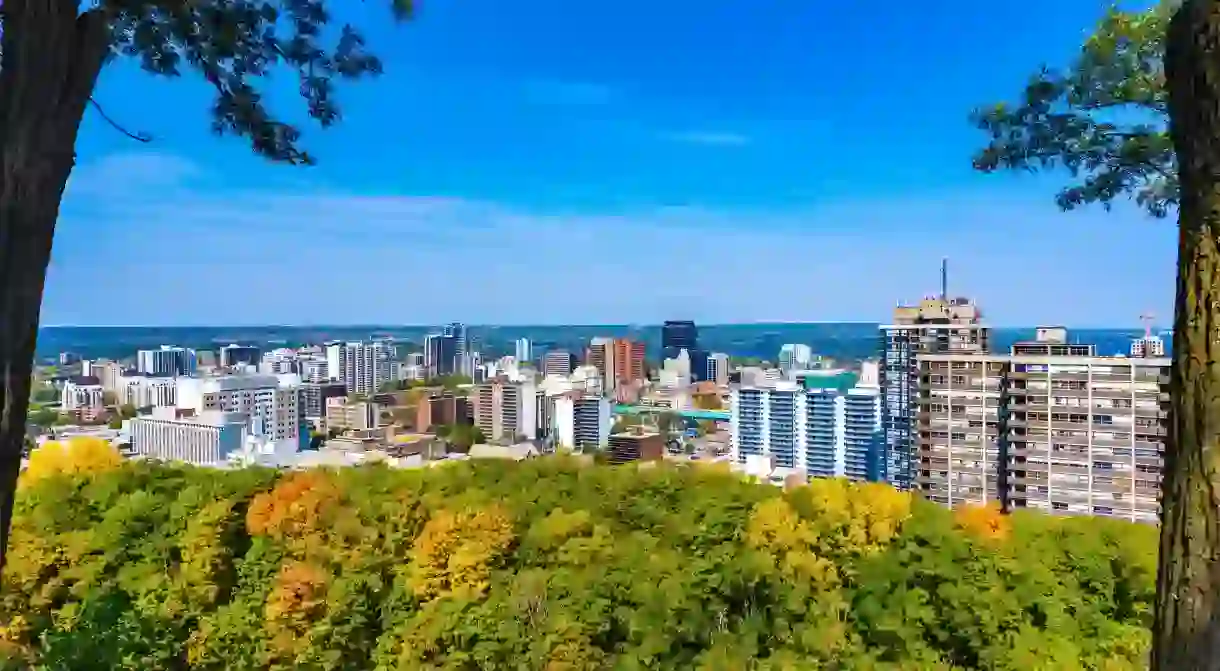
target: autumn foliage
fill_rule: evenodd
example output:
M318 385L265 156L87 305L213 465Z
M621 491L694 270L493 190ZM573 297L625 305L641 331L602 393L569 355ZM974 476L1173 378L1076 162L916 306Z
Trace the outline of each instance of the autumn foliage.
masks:
M603 467L558 457L519 463L465 462L438 469L393 470L383 466L287 473L256 469L221 471L133 462L95 470L60 469L28 482L19 498L10 559L0 583L0 655L12 668L169 670L632 669L888 669L1056 669L1135 670L1144 664L1155 555L1155 529L1100 519L1053 518L1031 513L1004 516L988 508L949 511L880 485L823 480L787 491L750 482L720 469L689 466Z

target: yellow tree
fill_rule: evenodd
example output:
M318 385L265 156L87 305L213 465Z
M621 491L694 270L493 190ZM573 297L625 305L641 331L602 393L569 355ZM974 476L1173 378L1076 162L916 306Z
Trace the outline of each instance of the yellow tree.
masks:
M1095 202L1105 206L1129 196L1156 218L1177 214L1179 236L1171 384L1171 421L1165 456L1153 668L1162 671L1220 670L1220 172L1220 0L1165 0L1148 10L1133 12L1110 10L1069 68L1039 71L1026 86L1019 103L993 105L979 110L973 119L991 140L974 158L974 166L982 171L1064 168L1073 179L1056 197L1064 210Z
M122 462L122 457L118 451L106 441L93 437L74 437L65 442L48 441L31 452L28 465L22 477L23 484L29 484L53 475L103 472L117 468Z
M308 116L325 128L339 120L334 81L378 74L382 67L357 30L334 20L335 3L324 0L94 0L7 0L0 15L0 203L0 369L0 564L2 570L20 464L42 294L62 195L76 159L75 146L81 120L91 106L108 122L92 94L103 66L127 58L151 74L166 77L195 73L213 89L212 128L218 133L245 137L255 153L277 162L308 165L314 159L299 146L300 130L274 115L261 90L276 69L296 77ZM390 0L394 17L405 18L412 9L412 0Z

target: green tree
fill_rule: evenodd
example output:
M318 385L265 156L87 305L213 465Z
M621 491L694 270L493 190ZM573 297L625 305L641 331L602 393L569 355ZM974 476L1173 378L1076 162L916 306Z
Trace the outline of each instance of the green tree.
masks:
M152 75L174 77L194 71L214 89L213 130L246 138L254 152L276 162L310 165L314 159L299 146L300 130L272 114L260 88L276 69L296 72L309 117L325 128L338 121L334 80L379 74L382 64L366 50L364 38L353 27L331 25L331 9L324 0L267 0L263 2L124 0L103 0L83 4L75 0L13 0L4 4L0 42L0 154L4 166L0 182L0 309L6 316L0 332L0 368L5 371L0 397L0 568L4 561L26 415L42 295L61 198L75 162L75 144L80 123L90 104L107 120L93 92L103 65L127 56ZM411 0L391 0L394 16L405 19L411 11Z
M665 436L669 436L675 433L681 432L685 426L684 421L678 413L668 410L657 413L656 418L656 423L659 431Z
M1064 210L1095 202L1107 208L1116 200L1129 197L1157 219L1177 214L1179 242L1171 379L1170 426L1162 491L1161 546L1152 661L1155 671L1220 668L1220 565L1220 504L1213 493L1220 485L1220 369L1213 363L1220 359L1220 143L1220 52L1220 3L1215 0L1164 1L1149 10L1133 12L1110 9L1069 68L1042 70L1031 79L1017 104L998 104L977 111L973 121L992 138L973 162L982 171L1065 169L1073 180L1057 194L1056 201Z
M47 408L43 407L36 410L29 415L29 423L41 427L49 427L55 425L59 419L59 415L58 411L52 408Z
M119 407L119 416L124 419L130 419L136 417L138 413L134 405L129 403L125 403Z

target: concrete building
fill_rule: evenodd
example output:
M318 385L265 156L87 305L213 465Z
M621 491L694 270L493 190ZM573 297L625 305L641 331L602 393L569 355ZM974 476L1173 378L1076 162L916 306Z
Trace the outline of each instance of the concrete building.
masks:
M533 382L513 382L505 378L497 378L474 386L471 396L474 423L488 440L498 442L524 440L537 439L537 391Z
M606 447L613 422L611 404L606 398L597 395L568 392L554 398L554 413L551 419L554 442L557 447L570 450L602 449Z
M303 381L307 383L318 384L326 382L331 379L328 360L324 356L320 356L316 358L305 358L300 361L300 373Z
M135 376L120 376L115 393L118 403L130 405L138 409L143 408L171 406L177 405L177 379L166 377L151 377L139 375Z
M458 352L456 339L453 335L439 334L433 334L425 337L424 344L424 365L428 372L429 377L452 375L456 369Z
M1161 475L1168 424L1169 359L1083 356L1058 346L1068 344L1062 328L1043 330L1039 341L1015 344L1008 355L939 354L921 357L920 448L918 487L925 496L947 505L994 502L1009 509L1036 508L1055 514L1102 515L1155 524L1158 518Z
M595 368L603 386L602 391L613 389L617 383L616 349L612 338L596 337L591 340L586 357L586 364Z
M622 433L614 434L608 437L608 443L609 461L613 464L619 464L637 461L659 461L664 458L665 450L664 440L659 433L651 432L641 432L639 433Z
M168 461L178 461L202 465L216 465L225 463L230 456L241 451L246 438L247 426L247 416L243 413L206 412L200 415L189 412L184 413L172 407L164 407L155 409L152 415L134 418L129 422L132 451L138 455Z
M348 342L343 345L343 380L348 393L370 396L378 391L385 384L391 381L391 365L392 357L389 344L383 341L366 342Z
M323 347L324 354L327 364L327 374L329 380L345 381L346 377L346 372L345 368L346 360L344 353L345 347L345 343L332 341L324 344Z
M66 381L61 389L60 398L61 410L68 412L89 409L101 409L104 404L104 390L98 379L94 377L79 376Z
M369 401L351 402L345 397L333 397L327 399L326 404L325 426L327 430L336 429L342 431L367 431L379 428L381 424L380 419L381 408L379 404Z
M467 398L455 395L451 392L434 392L426 398L421 398L417 406L417 413L414 427L416 431L425 432L431 431L436 427L444 425L463 424L468 424L472 422L470 404Z
M570 352L565 350L553 350L546 353L543 359L543 376L568 376L574 371L577 365L577 357Z
M917 305L896 307L892 323L880 327L882 356L880 372L880 383L883 399L883 424L886 434L886 447L882 464L884 479L900 489L910 489L914 481L914 462L917 446L916 417L920 375L919 357L925 354L950 353L985 353L989 351L990 329L983 324L980 310L968 299L947 297L946 270L942 265L942 293L940 297L926 298Z
M142 373L153 376L186 376L193 375L196 370L196 352L186 348L163 345L159 349L151 350L138 350L137 355L137 370Z
M642 382L646 378L645 361L646 348L644 342L623 338L614 340L614 356L615 388L618 384Z
M346 397L347 393L346 386L343 382L333 381L313 382L302 382L299 389L301 413L303 417L314 420L323 419L326 414L326 404L328 399L339 397Z
M298 451L309 436L302 429L304 419L299 408L299 377L294 375L236 375L208 378L177 378L177 408L192 410L200 416L207 412L244 413L247 417L248 434L266 441L277 454L288 454Z

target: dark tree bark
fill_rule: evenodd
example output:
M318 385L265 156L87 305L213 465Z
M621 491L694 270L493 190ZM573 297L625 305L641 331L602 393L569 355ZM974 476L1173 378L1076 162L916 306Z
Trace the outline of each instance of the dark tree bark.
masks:
M0 571L6 555L16 484L24 442L26 414L44 281L62 194L75 161L74 147L79 125L108 49L109 31L104 17L97 9L81 14L77 0L4 0L1 10L3 20L0 61Z
M1186 0L1171 22L1166 49L1166 73L1170 102L1170 129L1180 169L1179 250L1171 376L1171 425L1167 443L1162 502L1160 551L1152 657L1154 671L1220 670L1220 0Z

